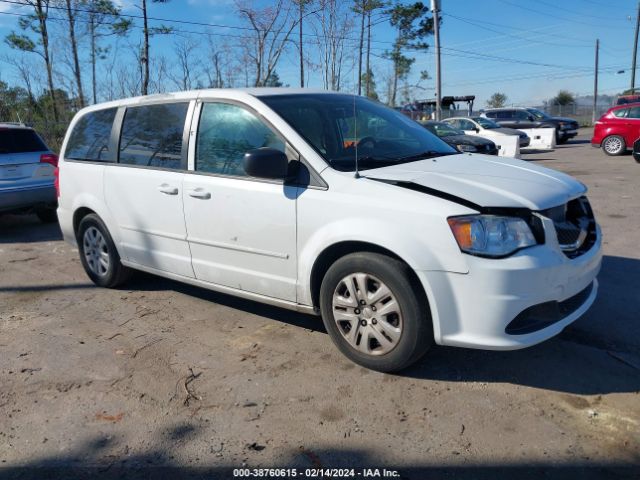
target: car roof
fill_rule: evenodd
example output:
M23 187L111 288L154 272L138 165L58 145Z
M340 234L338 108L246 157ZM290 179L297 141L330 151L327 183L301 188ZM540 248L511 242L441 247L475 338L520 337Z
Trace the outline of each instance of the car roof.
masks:
M188 101L200 98L206 98L226 100L246 101L251 98L257 98L269 96L282 95L327 94L325 95L353 95L348 93L331 91L321 89L278 87L253 87L249 88L241 88L233 89L229 88L207 89L198 89L185 91L155 94L126 98L97 104L86 107L78 112L79 116L92 111L96 111L108 108L159 103L171 101Z
M624 108L635 107L640 107L640 102L629 102L631 103L627 103L619 105L612 106L609 110L615 110Z
M534 108L532 107L500 107L496 108L490 108L484 109L484 112L500 111L509 110L527 110L530 108Z
M0 122L0 128L5 129L17 129L34 130L30 127L26 125L21 123L7 122Z

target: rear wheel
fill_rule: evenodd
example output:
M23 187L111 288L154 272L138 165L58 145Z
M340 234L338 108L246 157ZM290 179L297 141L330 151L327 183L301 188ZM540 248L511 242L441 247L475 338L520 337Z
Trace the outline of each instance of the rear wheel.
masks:
M333 341L341 352L356 363L370 369L385 372L399 371L421 358L433 343L432 323L427 301L421 287L416 284L408 266L399 260L380 254L364 252L351 254L337 260L328 270L321 285L320 304L323 321Z
M89 214L82 219L78 227L77 237L81 261L86 273L95 284L102 287L114 288L124 283L131 276L131 270L122 265L118 252L105 224L96 214Z
M605 154L612 156L617 156L623 154L626 150L626 144L624 138L620 136L616 135L612 135L605 138L602 142L602 148Z

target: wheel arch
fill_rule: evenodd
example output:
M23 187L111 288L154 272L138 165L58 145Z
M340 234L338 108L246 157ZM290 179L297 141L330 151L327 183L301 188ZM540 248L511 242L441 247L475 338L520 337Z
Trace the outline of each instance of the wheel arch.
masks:
M422 283L413 269L407 261L394 252L377 244L364 241L345 240L333 244L326 247L317 257L312 267L309 282L310 293L313 307L318 309L319 303L320 289L324 276L333 263L339 259L349 254L365 252L382 254L400 261L407 266L412 281L424 299L428 304L428 308L431 309L428 296Z

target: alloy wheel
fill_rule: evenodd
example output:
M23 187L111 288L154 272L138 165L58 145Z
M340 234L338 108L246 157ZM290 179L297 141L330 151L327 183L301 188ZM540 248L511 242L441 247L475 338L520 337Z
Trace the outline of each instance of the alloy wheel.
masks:
M106 275L108 273L110 265L110 259L107 242L102 234L96 227L92 226L87 228L83 236L83 250L86 261L89 268L93 273L101 277Z

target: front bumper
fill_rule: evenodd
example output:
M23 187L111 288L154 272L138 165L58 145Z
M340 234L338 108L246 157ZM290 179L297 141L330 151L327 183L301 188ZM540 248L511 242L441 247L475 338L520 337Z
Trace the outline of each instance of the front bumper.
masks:
M589 251L574 259L568 259L557 246L547 244L525 249L508 258L492 259L468 256L469 273L463 274L444 272L417 272L428 294L434 323L434 337L437 344L496 350L512 350L527 347L541 342L556 335L587 311L596 298L598 286L596 278L601 266L601 234L599 228L597 241ZM530 329L521 334L510 334L506 332L510 323L529 308L556 301L560 305L571 304L572 309L559 309L565 314L541 324L541 328Z
M51 185L33 186L22 188L4 189L0 190L0 212L20 211L24 209L42 206L53 206L56 202L56 191L54 185L50 184Z

